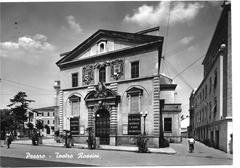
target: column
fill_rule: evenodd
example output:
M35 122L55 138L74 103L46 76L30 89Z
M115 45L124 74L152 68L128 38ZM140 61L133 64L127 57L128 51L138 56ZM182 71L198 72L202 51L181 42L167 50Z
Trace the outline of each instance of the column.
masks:
M93 109L90 107L88 107L88 127L92 127L93 129L94 125L94 117L93 114L94 116Z
M99 80L99 69L98 68L94 68L94 83L95 85L98 84Z

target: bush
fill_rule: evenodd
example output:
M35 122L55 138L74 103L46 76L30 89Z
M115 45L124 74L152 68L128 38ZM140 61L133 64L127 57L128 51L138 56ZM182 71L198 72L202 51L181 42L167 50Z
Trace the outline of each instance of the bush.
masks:
M148 152L148 139L144 134L143 136L142 134L138 136L137 139L138 152L144 153Z
M165 139L160 139L160 140L159 144L160 142L159 146L160 148L163 147L169 147L169 141Z

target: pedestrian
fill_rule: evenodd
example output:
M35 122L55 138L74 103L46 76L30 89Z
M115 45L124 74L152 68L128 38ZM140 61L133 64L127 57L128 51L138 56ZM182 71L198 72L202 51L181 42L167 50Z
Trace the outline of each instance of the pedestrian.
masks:
M6 134L6 138L7 148L10 148L10 143L11 145L12 139L11 132L9 132Z
M3 147L4 146L5 136L6 135L5 130L1 130L1 147Z
M189 151L191 154L194 150L194 147L195 141L193 137L190 137L188 140L189 147Z
M70 135L69 136L71 144L71 146L74 146L74 143L71 131L70 130Z

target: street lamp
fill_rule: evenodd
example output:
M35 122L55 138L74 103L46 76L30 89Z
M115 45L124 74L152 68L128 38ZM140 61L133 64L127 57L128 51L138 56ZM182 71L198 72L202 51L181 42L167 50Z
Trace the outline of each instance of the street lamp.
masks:
M142 112L139 113L143 116L144 120L144 135L146 135L145 126L145 121L148 114L148 112L146 110L144 113Z

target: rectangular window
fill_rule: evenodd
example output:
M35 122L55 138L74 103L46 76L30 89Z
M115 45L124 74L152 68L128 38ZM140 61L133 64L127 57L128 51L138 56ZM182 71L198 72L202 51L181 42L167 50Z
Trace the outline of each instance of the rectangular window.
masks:
M164 131L167 132L172 132L172 118L164 118Z
M216 89L217 85L217 68L214 73L215 74L214 81L214 89Z
M216 115L217 109L217 98L215 96L214 101L214 115Z
M130 111L130 113L139 113L139 96L131 96Z
M78 73L74 73L73 75L72 73L72 87L77 87L78 85Z
M80 106L80 102L78 101L73 101L72 104L72 111L71 115L74 116L79 116L80 112L79 113Z
M135 61L137 62L132 62L131 65L131 78L138 78L139 76L139 61Z
M209 83L209 95L211 95L212 83L212 78L208 79L210 80Z
M205 100L207 97L207 85L205 85Z
M209 115L209 119L211 122L211 117L212 109L212 105L210 101L209 106L209 112L210 110Z
M103 67L99 69L99 82L106 82L106 69L107 68Z

